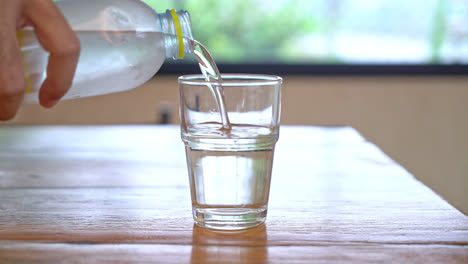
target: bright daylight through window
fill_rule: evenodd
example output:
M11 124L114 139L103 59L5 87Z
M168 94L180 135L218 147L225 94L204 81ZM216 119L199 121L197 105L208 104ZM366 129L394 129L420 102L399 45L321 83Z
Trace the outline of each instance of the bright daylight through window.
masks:
M160 12L168 8L187 9L191 14L195 38L209 48L218 63L236 63L337 64L468 64L468 1L462 0L275 0L245 0L241 1L223 0L144 0Z

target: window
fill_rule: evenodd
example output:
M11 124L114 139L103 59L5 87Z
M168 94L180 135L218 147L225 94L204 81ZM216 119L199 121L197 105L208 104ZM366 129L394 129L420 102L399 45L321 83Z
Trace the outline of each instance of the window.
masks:
M191 13L194 36L210 50L222 71L264 71L325 73L332 71L347 73L396 71L402 73L408 72L435 73L468 73L468 1L462 0L260 0L233 1L229 0L143 0L161 13L167 8L186 9ZM182 67L166 63L165 71ZM186 59L181 65L189 63Z

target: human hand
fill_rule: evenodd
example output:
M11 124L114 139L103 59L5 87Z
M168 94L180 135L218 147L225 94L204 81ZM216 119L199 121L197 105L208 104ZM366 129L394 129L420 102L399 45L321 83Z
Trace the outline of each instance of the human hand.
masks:
M80 52L80 44L79 40L60 11L51 0L0 0L0 120L8 120L13 118L21 105L26 88L26 82L23 69L22 58L16 32L23 27L32 25L39 42L43 48L50 53L47 69L47 77L40 88L39 95L40 104L44 107L49 108L57 104L71 86Z

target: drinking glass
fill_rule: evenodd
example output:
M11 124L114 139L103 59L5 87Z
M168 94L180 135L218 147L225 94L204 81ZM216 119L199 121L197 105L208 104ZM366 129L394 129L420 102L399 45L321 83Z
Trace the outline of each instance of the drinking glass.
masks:
M274 151L279 134L282 77L266 75L230 74L222 76L222 84L205 81L202 75L179 76L181 134L185 147L191 194L193 217L197 226L226 230L238 230L253 227L263 223L266 219ZM225 110L226 116L221 115Z

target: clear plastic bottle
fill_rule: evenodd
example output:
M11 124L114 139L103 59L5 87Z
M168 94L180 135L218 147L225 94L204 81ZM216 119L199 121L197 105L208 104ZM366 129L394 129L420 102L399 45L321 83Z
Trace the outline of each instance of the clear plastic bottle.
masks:
M164 13L159 14L146 4L138 0L64 0L56 3L79 38L81 43L81 54L71 89L67 93L63 99L77 98L117 92L132 89L144 83L154 76L167 58L182 58L184 54L193 53L194 47L190 18L187 11L180 11L168 10ZM25 28L18 33L19 40L24 61L24 69L27 82L27 90L24 103L38 103L38 91L46 76L48 53L44 51L36 38L32 28Z

